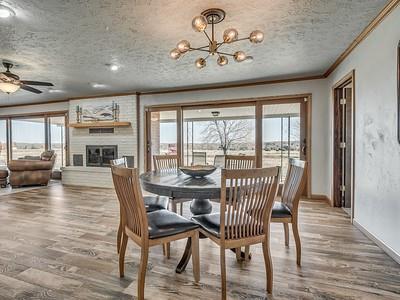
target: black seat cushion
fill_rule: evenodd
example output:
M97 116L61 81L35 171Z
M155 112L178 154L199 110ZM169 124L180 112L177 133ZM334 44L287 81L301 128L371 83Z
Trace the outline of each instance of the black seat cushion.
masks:
M195 216L192 217L192 220L198 224L205 230L211 234L219 238L220 236L220 213L213 213L211 214L207 214ZM234 220L236 215L234 211L231 216ZM227 223L227 216L225 216L225 223Z
M146 210L147 213L162 209L167 209L168 207L169 199L168 197L160 196L144 196L143 198Z
M154 211L147 214L148 222L149 239L155 239L163 237L171 236L177 234L182 233L198 228L198 225L194 222L187 219L177 214L164 209L160 210Z
M291 217L291 212L289 208L284 204L280 202L276 202L275 200L272 210L271 218L278 218Z

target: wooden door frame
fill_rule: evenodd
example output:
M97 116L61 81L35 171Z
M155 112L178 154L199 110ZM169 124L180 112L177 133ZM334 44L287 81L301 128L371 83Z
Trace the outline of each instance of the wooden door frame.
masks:
M187 102L176 104L168 104L145 106L144 109L145 113L144 144L144 156L145 170L149 172L149 164L152 161L151 154L148 150L148 140L151 136L151 112L160 111L168 111L177 110L177 151L182 160L183 147L182 140L182 116L183 110L216 107L237 107L255 105L255 120L256 133L255 142L257 163L257 167L261 167L262 143L262 106L265 104L278 104L300 102L299 100L306 102L305 128L306 142L307 146L306 159L308 163L306 194L307 198L314 198L312 195L312 176L311 165L312 159L311 155L312 151L312 141L311 137L312 119L312 93L306 93L304 94L298 94L250 98L219 100L213 100L197 102Z
M351 170L350 174L351 178L351 195L350 193L351 201L351 216L350 214L351 221L353 224L354 215L354 211L355 201L354 197L355 193L355 184L354 186L355 178L355 140L355 119L356 121L355 112L356 107L355 88L355 70L353 69L332 86L332 152L332 198L330 202L331 206L334 206L334 202L336 197L337 191L335 185L338 179L337 177L338 175L335 169L336 162L335 155L336 148L335 137L335 128L336 124L335 109L336 94L335 91L351 83L352 92L351 93L352 98L351 105L351 122L350 126L351 134Z

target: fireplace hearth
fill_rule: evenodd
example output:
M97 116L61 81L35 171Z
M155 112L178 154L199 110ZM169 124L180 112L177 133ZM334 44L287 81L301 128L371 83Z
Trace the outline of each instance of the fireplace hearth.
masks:
M118 156L118 151L117 145L87 145L86 148L86 166L89 167L110 167L110 160L116 159Z

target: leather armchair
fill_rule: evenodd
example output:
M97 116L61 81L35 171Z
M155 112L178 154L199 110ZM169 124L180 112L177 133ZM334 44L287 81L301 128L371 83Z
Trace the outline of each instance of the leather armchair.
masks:
M53 150L43 152L40 157L27 156L21 159L15 160L11 160L8 164L8 168L10 172L9 182L12 187L24 186L33 185L47 185L51 177L52 172L55 162L56 158L56 154Z

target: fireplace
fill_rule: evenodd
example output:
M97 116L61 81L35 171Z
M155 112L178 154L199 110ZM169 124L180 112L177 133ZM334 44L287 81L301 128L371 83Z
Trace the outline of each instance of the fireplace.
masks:
M86 148L86 166L89 167L109 167L110 165L110 160L116 159L118 156L117 145L87 145Z

